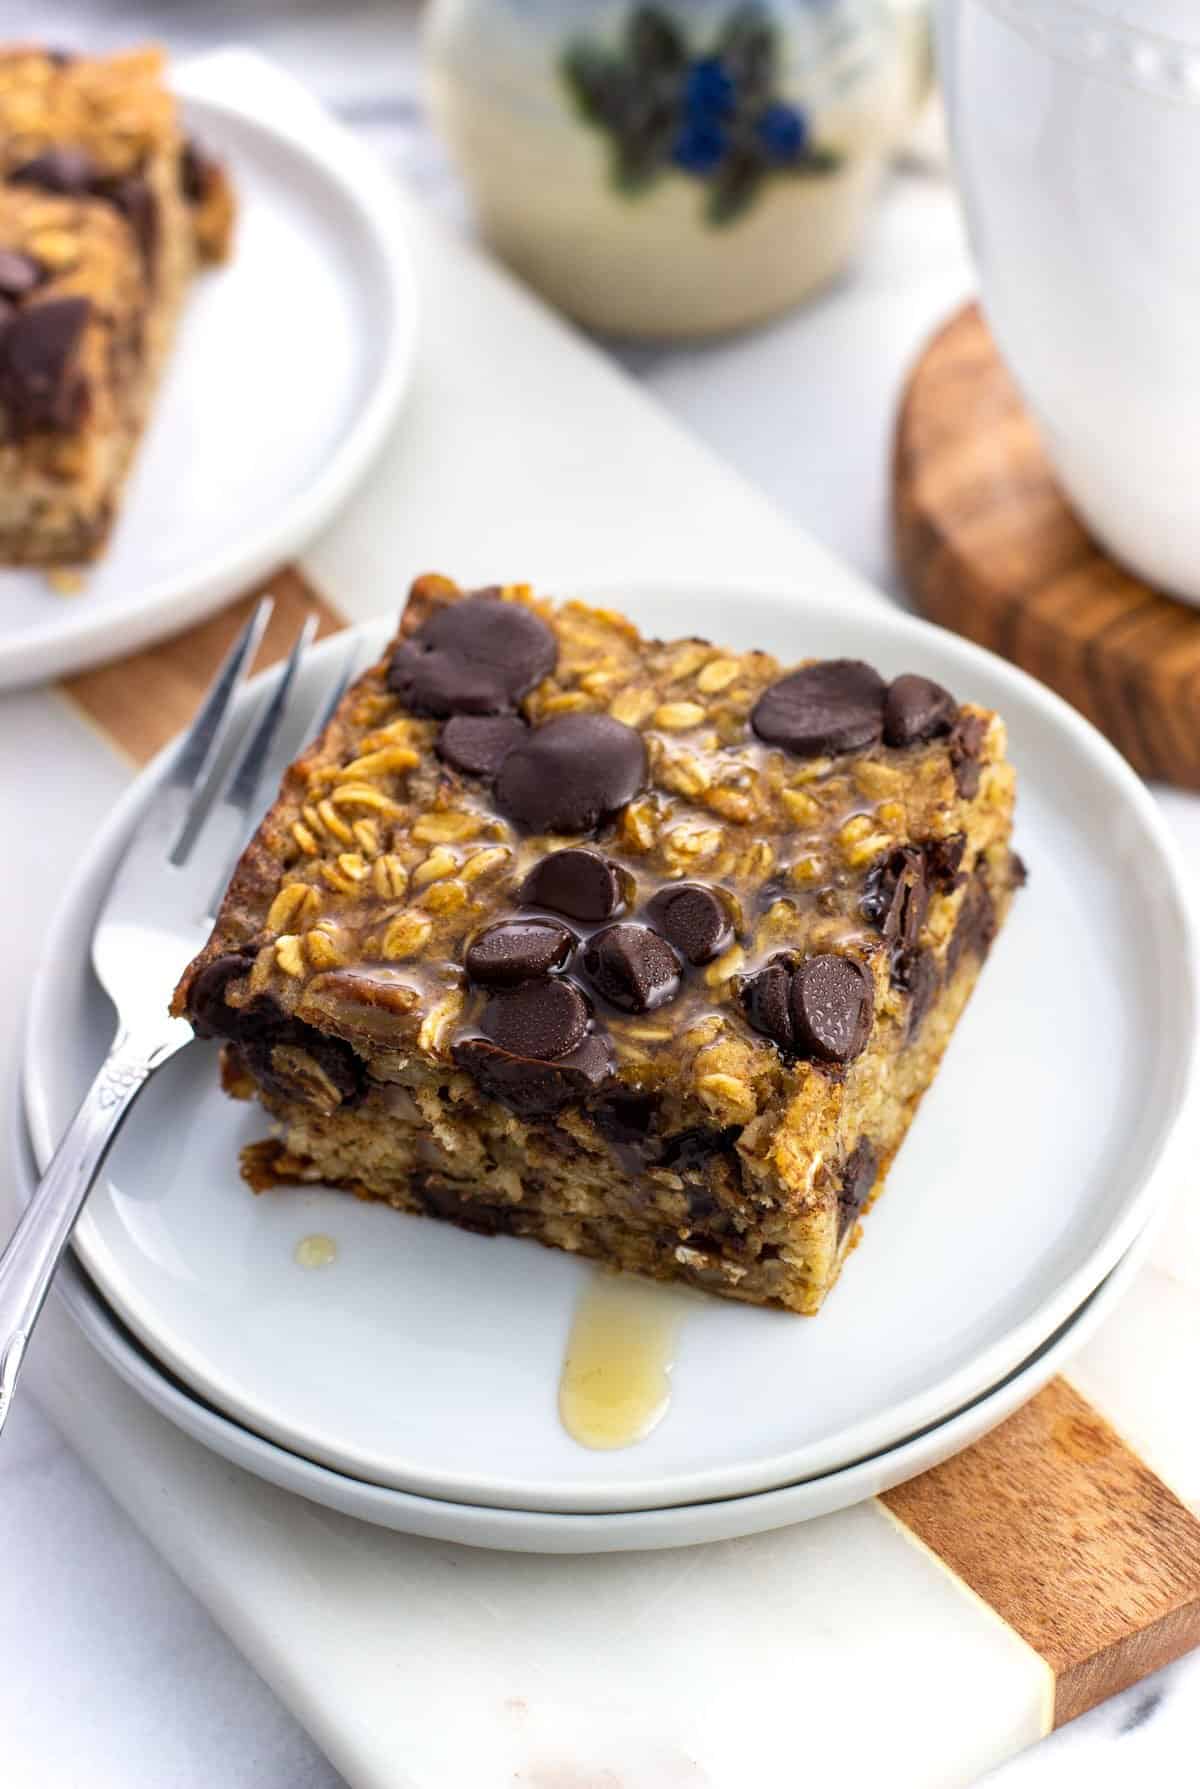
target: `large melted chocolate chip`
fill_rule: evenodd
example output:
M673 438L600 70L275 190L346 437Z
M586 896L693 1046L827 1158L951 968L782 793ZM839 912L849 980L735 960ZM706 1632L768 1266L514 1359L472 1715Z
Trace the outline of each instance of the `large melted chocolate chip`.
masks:
M23 298L40 283L44 273L41 263L29 255L13 250L0 248L0 297L11 300Z
M527 875L521 891L521 900L525 905L541 906L582 922L596 924L615 917L625 906L631 879L621 867L597 852L583 848L569 848L548 854Z
M681 965L675 951L667 941L649 927L630 922L622 922L605 929L591 939L583 955L583 967L593 985L612 1005L625 1012L644 1013L655 1009L672 999L679 988Z
M539 1060L552 1060L567 1054L581 1042L587 1030L588 1007L580 991L568 982L545 979L494 994L485 1006L480 1025L486 1037L509 1053Z
M888 942L900 948L910 949L916 946L928 907L929 895L925 852L912 845L895 848L877 861L867 874L861 905L863 914Z
M790 994L793 966L789 959L780 958L769 963L762 969L742 982L740 989L740 998L749 1023L756 1030L786 1050L794 1048L795 1036L790 1007Z
M463 774L491 779L495 777L509 751L528 735L527 723L519 715L476 715L460 714L451 716L442 727L436 746L437 755Z
M811 757L861 750L878 743L882 735L885 683L874 669L860 660L830 660L809 665L781 679L765 691L751 712L751 724L756 734L768 743L781 746L796 756Z
M76 365L77 351L91 311L89 299L68 296L20 309L0 334L0 401L4 405L12 432L18 437L44 429L69 429L79 420L87 399L87 386Z
M958 713L958 705L953 696L936 682L916 674L905 674L895 679L888 688L884 704L883 737L889 747L904 748L950 732Z
M797 1049L801 1055L843 1065L859 1055L867 1043L873 1020L874 1002L872 982L866 971L854 960L830 952L804 958L793 977L790 992L790 1008Z
M860 1138L845 1162L838 1196L839 1210L839 1240L857 1219L868 1199L878 1174L878 1154L874 1145L865 1136Z
M646 908L647 917L689 963L699 965L711 962L727 948L733 937L733 928L727 900L713 888L700 883L680 883L666 886L655 895Z
M47 192L65 196L79 197L89 193L99 178L99 169L92 155L83 147L61 145L47 149L13 169L6 178L12 183L32 186Z
M624 806L642 788L646 774L646 753L640 733L607 715L577 712L547 721L507 755L496 782L496 802L502 812L532 832L577 833L592 831L600 821Z
M552 671L557 661L557 642L551 629L530 609L492 593L477 593L440 607L412 636L401 641L393 655L387 677L388 687L416 714L444 717L455 714L497 714L513 708L520 698Z
M554 920L533 918L500 922L481 932L468 947L465 956L465 967L472 981L487 988L511 988L522 982L541 978L566 965L576 942L574 933Z
M481 1037L463 1040L453 1046L454 1061L472 1076L485 1095L497 1100L522 1117L541 1117L579 1100L603 1085L612 1070L611 1049L604 1038L590 1034L570 1053L550 1063L510 1052Z
M988 725L983 718L973 714L965 713L960 715L951 733L949 743L950 760L956 788L960 796L968 800L973 799L978 792L981 774L980 762Z

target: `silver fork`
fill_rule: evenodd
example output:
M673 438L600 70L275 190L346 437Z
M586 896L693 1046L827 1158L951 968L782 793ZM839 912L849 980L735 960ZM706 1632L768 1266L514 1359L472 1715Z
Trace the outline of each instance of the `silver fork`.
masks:
M218 763L238 692L249 672L271 612L271 598L263 598L230 651L117 867L92 939L92 960L97 977L118 1012L113 1044L0 1259L0 1430L7 1416L28 1342L72 1229L119 1129L149 1078L193 1038L191 1026L167 1013L169 996L183 969L207 938L227 878L250 829L262 773L289 702L297 668L316 628L310 616L217 801Z

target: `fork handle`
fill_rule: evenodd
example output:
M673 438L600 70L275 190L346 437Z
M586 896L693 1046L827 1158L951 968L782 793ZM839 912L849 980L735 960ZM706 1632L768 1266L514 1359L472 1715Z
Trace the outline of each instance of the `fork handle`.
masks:
M9 1411L26 1348L56 1269L90 1189L129 1110L150 1076L191 1036L138 1036L119 1030L108 1055L53 1156L0 1259L0 1430Z

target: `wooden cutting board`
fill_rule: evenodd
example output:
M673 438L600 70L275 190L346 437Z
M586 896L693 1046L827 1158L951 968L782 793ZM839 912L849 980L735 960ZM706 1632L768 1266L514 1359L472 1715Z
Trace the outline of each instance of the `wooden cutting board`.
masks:
M970 303L933 336L909 377L898 419L893 467L893 523L897 555L912 597L926 616L998 652L1050 685L1092 720L1145 776L1200 790L1200 610L1167 597L1115 563L1085 531L1057 484L1044 449L977 305Z

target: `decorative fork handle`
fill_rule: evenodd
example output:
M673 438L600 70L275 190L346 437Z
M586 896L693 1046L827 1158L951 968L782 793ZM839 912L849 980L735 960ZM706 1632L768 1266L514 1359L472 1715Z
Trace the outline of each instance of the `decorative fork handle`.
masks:
M150 1076L189 1039L177 1032L134 1035L121 1030L56 1151L0 1260L0 1431L10 1409L25 1350L59 1262L90 1189L129 1110Z

